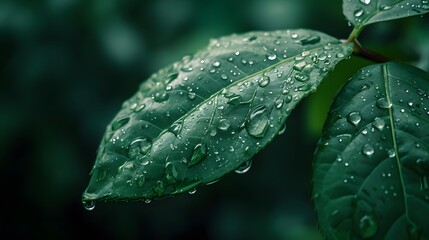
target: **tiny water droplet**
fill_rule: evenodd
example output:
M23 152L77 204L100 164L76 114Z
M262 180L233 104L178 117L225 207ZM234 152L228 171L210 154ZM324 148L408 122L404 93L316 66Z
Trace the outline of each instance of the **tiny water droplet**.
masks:
M378 230L378 225L373 215L365 215L360 219L359 224L359 232L362 238L369 238L375 235Z
M248 172L250 170L252 163L252 161L250 160L243 163L243 164L238 167L235 171L235 173L239 174L243 174Z
M389 149L388 152L389 157L392 158L396 156L396 154L394 149Z
M192 66L183 66L181 69L181 71L185 72L189 72L193 71L193 70Z
M379 98L376 103L377 106L381 108L386 109L390 108L392 105L392 103L388 102L388 100L386 98L382 97L383 98Z
M195 99L196 96L195 92L188 92L188 98L191 100Z
M221 74L221 77L220 75L221 79L225 80L229 79L228 78L226 74Z
M130 119L129 117L127 117L119 119L113 123L111 127L112 131L115 131L119 129L128 123Z
M195 194L197 190L196 189L196 188L192 189L187 192L192 195L193 194Z
M200 143L195 146L193 154L190 161L189 160L187 164L189 168L199 163L204 160L207 156L207 148L205 144Z
M82 200L82 202L83 206L86 210L91 211L94 209L96 204L95 201L91 200L87 201L88 200Z
M277 99L275 102L275 106L278 110L279 109L283 106L284 100L282 99Z
M371 0L360 0L360 2L366 5L370 4Z
M346 56L342 53L337 53L336 56L338 58L343 58Z
M270 82L270 78L268 76L265 76L261 77L258 81L258 85L261 87L266 87Z
M363 154L367 156L367 157L371 157L374 153L375 150L373 146L369 144L365 144L362 149Z
M348 115L347 119L349 122L356 126L359 124L362 119L360 113L358 112L352 112Z

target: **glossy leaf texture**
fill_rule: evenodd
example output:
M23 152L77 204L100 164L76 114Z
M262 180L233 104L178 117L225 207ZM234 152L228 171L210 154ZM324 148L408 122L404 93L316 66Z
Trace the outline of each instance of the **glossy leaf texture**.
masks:
M271 32L254 32L212 40L207 48L183 59L161 70L142 83L139 91L125 103L117 115L108 126L92 171L90 183L83 196L83 201L101 200L131 200L154 199L189 191L202 184L212 183L233 170L244 171L239 166L248 166L252 157L276 137L285 128L285 121L290 112L303 97L312 92L338 62L350 55L352 48L352 44L342 44L336 39L325 34L309 30L288 30Z
M327 239L429 239L429 74L419 69L405 65L391 62L385 64L369 66L357 73L343 88L332 105L322 138L316 152L314 166L314 184L313 193L320 226Z
M368 25L372 23L408 17L412 16L419 15L429 12L429 0L343 0L343 12L347 19L355 26L363 26Z

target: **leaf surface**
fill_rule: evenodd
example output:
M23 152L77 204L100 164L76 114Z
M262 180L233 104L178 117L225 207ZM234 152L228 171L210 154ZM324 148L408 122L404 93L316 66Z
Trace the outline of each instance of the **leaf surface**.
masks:
M117 115L107 127L104 138L99 148L97 159L92 170L90 183L83 195L83 201L104 200L154 199L189 191L202 184L208 184L241 166L248 166L252 157L274 139L285 126L285 121L290 112L303 97L314 91L321 81L338 62L351 54L352 44L342 44L336 39L316 31L304 30L288 30L271 32L255 32L225 37L212 41L207 48L183 59L161 70L142 83L139 91L125 103Z
M372 23L391 20L408 17L412 16L419 15L429 12L429 0L343 0L343 12L347 19L355 26L363 26L368 25Z
M343 88L333 103L315 156L314 171L314 199L320 225L327 239L429 239L429 233L429 140L429 74L414 67L392 62L384 64L370 66L361 70Z

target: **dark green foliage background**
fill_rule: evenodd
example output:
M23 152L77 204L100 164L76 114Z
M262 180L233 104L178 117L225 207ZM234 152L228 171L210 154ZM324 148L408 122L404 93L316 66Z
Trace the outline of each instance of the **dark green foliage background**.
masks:
M359 68L369 63L359 59L343 62L317 92L299 106L287 121L288 130L254 158L252 169L245 175L230 174L214 185L199 188L194 195L183 195L150 203L98 203L93 212L84 211L80 200L89 178L88 174L95 160L96 151L106 126L118 111L123 101L133 94L140 83L152 73L187 54L206 46L210 38L256 30L269 30L295 28L311 28L344 39L351 30L341 12L341 1L281 0L198 1L194 0L121 1L47 0L35 1L1 0L0 5L0 151L2 198L2 224L0 235L8 238L80 239L87 237L110 239L262 239L319 239L311 197L311 160L329 104L340 86ZM371 26L360 37L367 46L397 60L410 62L429 71L429 41L427 34L428 18L415 17Z

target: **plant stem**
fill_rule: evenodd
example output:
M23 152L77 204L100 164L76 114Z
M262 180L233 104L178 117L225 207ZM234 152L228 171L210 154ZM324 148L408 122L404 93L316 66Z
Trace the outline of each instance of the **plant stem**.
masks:
M384 56L370 50L362 47L362 46L357 39L353 39L354 46L353 51L353 52L355 55L363 57L363 58L367 59L380 63L382 63L390 61L390 59Z

